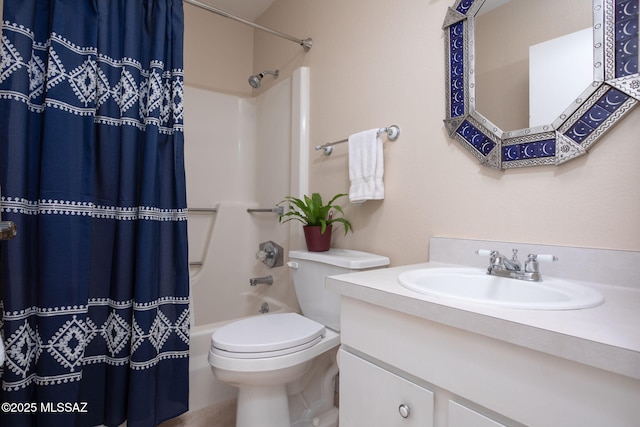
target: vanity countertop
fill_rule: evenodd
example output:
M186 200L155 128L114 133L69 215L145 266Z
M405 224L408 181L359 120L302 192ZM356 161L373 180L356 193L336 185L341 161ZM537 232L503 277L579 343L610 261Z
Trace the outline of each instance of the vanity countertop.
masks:
M419 294L403 287L396 280L401 272L421 268L449 267L458 265L430 262L428 263L374 270L328 277L326 283L327 287L345 296L446 325L549 354L640 380L640 291L629 288L581 282L576 282L596 289L603 294L606 302L596 307L578 310L524 310L461 302Z

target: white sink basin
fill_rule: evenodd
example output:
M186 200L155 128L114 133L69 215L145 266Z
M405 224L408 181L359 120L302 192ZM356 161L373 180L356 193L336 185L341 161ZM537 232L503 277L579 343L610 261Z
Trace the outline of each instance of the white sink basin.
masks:
M520 309L557 310L579 309L593 307L602 303L604 299L600 293L590 288L560 279L546 278L541 282L532 282L495 276L486 274L485 270L473 268L430 268L405 271L398 276L399 283L404 287L422 294L434 297Z

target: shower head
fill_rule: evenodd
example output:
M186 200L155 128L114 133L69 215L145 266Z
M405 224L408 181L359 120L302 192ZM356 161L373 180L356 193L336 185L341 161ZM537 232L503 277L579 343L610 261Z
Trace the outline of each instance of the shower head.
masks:
M279 75L279 70L271 71L267 70L260 73L259 74L250 76L248 80L249 84L254 88L259 88L261 84L261 81L264 76L269 74L274 76L274 79L277 79Z

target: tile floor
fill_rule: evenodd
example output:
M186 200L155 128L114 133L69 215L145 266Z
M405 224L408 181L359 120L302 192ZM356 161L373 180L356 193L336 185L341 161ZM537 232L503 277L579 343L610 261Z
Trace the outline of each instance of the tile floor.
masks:
M178 417L160 424L159 427L234 427L236 419L236 399L230 401L224 402L216 405L212 405L193 412L188 412Z

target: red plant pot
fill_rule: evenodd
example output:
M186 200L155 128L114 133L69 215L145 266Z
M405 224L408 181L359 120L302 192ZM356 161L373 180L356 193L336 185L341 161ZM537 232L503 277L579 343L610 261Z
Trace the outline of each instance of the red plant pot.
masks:
M321 233L321 226L303 226L304 233L308 251L319 252L328 251L330 247L331 241L332 225L328 225L326 228L324 233Z

